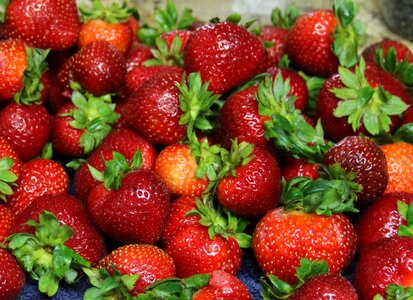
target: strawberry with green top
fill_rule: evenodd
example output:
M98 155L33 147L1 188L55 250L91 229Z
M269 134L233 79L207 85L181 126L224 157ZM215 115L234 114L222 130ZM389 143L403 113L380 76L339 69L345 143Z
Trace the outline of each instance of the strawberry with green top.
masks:
M268 275L261 278L261 294L265 300L276 299L286 299L301 300L310 299L319 300L323 299L327 296L337 300L358 300L357 294L354 288L349 281L339 274L333 273L329 273L329 268L325 260L317 261L319 260L312 261L304 258L300 260L300 266L296 268L296 276L298 280L297 284L292 285L279 279L279 278L273 275Z
M55 150L61 154L70 157L79 157L89 153L99 146L112 129L112 125L119 119L120 115L115 112L115 104L111 103L112 99L110 94L105 95L100 97L96 97L89 93L82 91L80 85L72 82L71 86L74 90L72 94L72 102L62 107L57 113L53 122L53 145Z
M106 168L103 173L90 166L88 166L93 176L102 183L94 188L90 193L88 199L87 204L91 217L103 232L113 239L126 243L140 243L155 244L160 238L169 212L170 200L170 195L166 185L162 178L154 171L140 168L142 164L142 156L140 151L137 151L129 165L124 156L116 152L113 153L113 160L105 162Z
M0 266L1 264L0 273L0 280L2 283L0 287L0 299L10 300L17 299L25 283L25 275L22 269L13 255L6 249L0 248Z
M386 288L384 298L382 295L378 294L374 296L373 300L380 300L405 299L409 299L413 297L413 288L411 287L405 287L395 284L389 284Z
M56 216L50 212L45 211L40 214L38 222L31 220L26 224L35 229L35 234L31 233L17 233L12 235L6 239L5 243L24 270L34 279L38 281L38 285L39 291L46 294L50 297L56 294L59 288L59 283L64 279L68 284L73 284L79 277L82 267L89 267L90 263L76 252L64 244L67 241L73 236L74 232L68 225L60 224Z
M324 10L320 9L309 12L300 16L288 32L286 46L286 51L294 66L307 73L314 75L326 77L336 72L339 65L350 67L355 65L358 61L358 48L364 39L365 25L355 20L354 21L358 8L354 1L350 0L335 0L333 6L333 10Z

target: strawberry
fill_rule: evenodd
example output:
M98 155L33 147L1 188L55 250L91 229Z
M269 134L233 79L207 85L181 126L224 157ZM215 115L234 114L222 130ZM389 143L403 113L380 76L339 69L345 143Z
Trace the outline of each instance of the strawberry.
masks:
M0 205L0 242L2 242L10 235L13 224L16 216L14 212L8 207L4 205Z
M400 225L408 225L406 215L409 210L408 208L413 201L413 194L404 192L393 192L385 194L361 213L358 219L356 227L357 240L358 244L358 249L361 250L378 240L384 238L389 238L395 235L397 235ZM406 204L404 205L398 201L400 201Z
M89 43L82 48L74 55L69 67L72 69L74 80L80 83L80 85L88 91L96 96L100 96L105 94L118 92L125 82L126 74L126 63L124 57L116 48L106 41L96 41Z
M17 183L18 185L13 195L9 197L9 201L7 204L17 215L32 203L35 198L47 194L59 194L67 191L68 187L68 176L63 167L56 162L55 161L42 158L38 158L30 161L23 164L22 169L22 173L18 182Z
M10 300L17 299L25 283L25 275L22 269L19 265L14 256L6 249L0 248L0 280L2 283L0 287L0 298L6 300Z
M348 172L354 172L356 175L354 181L363 187L362 191L357 194L357 205L362 206L375 201L382 196L387 186L389 177L388 172L386 157L380 146L375 142L367 137L355 136L348 136L329 149L324 155L324 164L331 165L338 163L342 168Z
M129 166L124 156L117 152L113 152L114 159L105 163L106 167L104 174L89 166L94 177L104 183L97 186L90 192L87 203L90 215L97 225L110 237L116 240L126 243L141 243L154 244L160 239L169 211L169 205L170 195L166 185L160 176L151 170L139 169L142 162L143 161L139 150L134 156Z
M258 68L264 58L265 51L260 40L255 36L244 28L234 23L228 22L217 22L219 23L208 24L197 28L188 40L184 50L184 62L186 73L200 72L203 82L210 82L209 89L216 93L223 93L247 81L259 72Z
M150 50L151 49L149 46L138 43L140 42L134 41L131 46L129 50L125 56L126 60L126 65L127 71L128 73L136 67L141 66L143 66L143 63L147 60L151 58L153 58L153 56Z
M30 220L24 225L34 227L34 233L23 232L14 234L8 237L5 242L6 246L13 254L24 270L32 278L38 281L38 287L39 291L46 294L50 297L55 295L58 291L59 287L59 283L63 278L67 283L72 284L78 280L81 267L90 267L90 263L75 251L64 244L74 235L74 230L62 222L62 225L54 214L48 211L44 211L39 214L38 210L36 216L39 221ZM76 216L71 216L66 219L69 223L71 218ZM65 209L62 209L61 214L65 215Z
M409 63L413 63L413 54L407 46L400 41L387 39L380 40L382 41L371 44L363 50L362 55L366 62L367 61L374 62L377 50L381 48L382 50L382 58L385 57L390 49L393 48L395 52L397 62L401 62L406 59Z
M40 0L15 0L10 2L6 9L5 16L5 22L2 29L2 35L6 38L20 39L32 46L44 49L61 50L68 49L77 43L80 27L80 20L78 15L76 1L74 0L59 0L55 1L47 0L46 1ZM20 25L25 23L25 27Z
M105 7L101 1L93 1L91 8L84 6L79 7L82 17L82 23L79 34L78 44L80 48L93 41L101 40L109 42L123 54L125 54L129 49L133 40L133 32L129 22L129 17L133 15L133 10L126 5L126 2L121 5L117 3L113 3L110 7Z
M156 281L176 276L175 275L175 267L174 262L170 256L163 250L153 245L137 244L130 244L116 249L102 259L99 263L98 268L104 268L110 272L108 273L114 273L114 268L122 275L139 276L132 287L129 292L132 295L136 295L144 292L145 288ZM92 273L87 272L88 276Z
M354 1L334 1L333 10L326 10L320 9L309 12L302 15L298 18L287 34L286 51L294 66L303 71L315 75L326 77L336 72L339 64L346 67L350 67L356 64L358 59L358 45L364 36L365 25L354 21L356 7Z
M303 176L311 178L316 179L320 177L318 170L318 164L310 163L303 159L297 159L288 155L283 162L281 171L282 175L286 181L288 181L299 176Z
M93 178L89 170L87 165L90 165L100 171L103 172L105 168L104 162L113 159L113 151L119 152L126 157L128 161L132 160L134 154L139 150L141 151L143 160L141 168L144 169L154 169L156 153L154 147L148 142L129 129L121 128L112 131L104 140L101 146L90 154L86 163L81 164L74 176L74 187L76 195L84 202L88 197L89 193L93 187L97 186L100 182Z
M56 216L60 223L69 226L75 233L65 243L65 245L76 251L80 255L90 262L92 265L96 265L101 258L106 254L106 249L103 238L99 231L93 226L88 217L85 208L78 199L66 193L60 194L51 194L39 196L24 210L18 214L15 220L12 233L25 232L34 233L34 228L26 224L27 221L32 220L38 222L40 214L45 210L51 212Z

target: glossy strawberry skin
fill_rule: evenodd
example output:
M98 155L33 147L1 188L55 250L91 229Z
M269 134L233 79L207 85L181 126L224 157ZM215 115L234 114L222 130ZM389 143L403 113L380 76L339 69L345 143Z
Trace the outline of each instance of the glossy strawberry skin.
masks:
M252 160L246 165L237 167L236 172L236 176L224 177L219 183L217 189L217 200L227 209L237 214L248 216L256 216L263 215L268 211L276 207L280 199L281 187L281 173L276 160L268 150L255 148L252 153Z
M360 250L380 239L389 238L397 234L400 224L406 225L406 221L401 216L397 208L397 201L402 201L409 205L413 202L413 194L404 192L393 192L385 194L379 199L366 208L359 216L356 226L356 230L358 245L358 249Z
M379 240L364 249L361 253L355 271L354 284L361 300L371 299L377 294L384 296L386 287L390 284L396 284L407 287L411 287L411 283L413 279L413 271L411 267L411 262L413 258L413 239L409 237L392 236L394 237Z
M390 48L394 48L396 54L396 58L398 62L402 62L405 58L409 63L413 62L413 54L408 47L399 41L395 40L384 39L384 40L372 44L363 50L362 55L365 61L374 62L375 53L378 48L382 46L383 52L383 56L385 57L387 53Z
M292 62L297 68L302 70L307 73L324 77L328 76L336 72L338 67L338 59L332 51L331 47L333 40L332 34L335 29L338 22L334 14L331 10L316 10L303 15L298 18L287 34L286 51Z
M34 220L38 222L40 213L45 210L52 212L57 218L61 224L65 224L73 229L74 235L64 244L71 248L86 259L91 262L92 265L96 265L101 258L106 254L106 248L103 237L97 229L92 224L84 207L78 199L66 193L50 195L44 195L37 198L24 210L16 217L13 229L13 233L24 232L34 233L34 228L24 224L30 220Z
M320 299L326 299L326 297L330 297L330 299L341 300L358 300L358 296L353 286L349 281L339 274L323 274L314 276L305 281L306 282L287 299L292 300Z
M209 90L221 94L236 86L240 85L251 78L259 72L259 68L264 56L265 51L260 40L255 36L242 27L230 22L220 22L222 23L210 24L197 28L187 42L184 51L184 64L187 73L200 72L202 80L205 82L210 81Z
M32 105L30 106L20 105L16 103L11 103L0 111L0 136L8 142L13 148L21 159L21 160L26 161L35 157L38 156L49 139L51 134L51 117L45 108L41 105Z
M2 242L11 234L11 230L14 223L14 221L16 217L15 213L8 207L4 205L0 205L0 242Z
M297 159L293 157L287 156L283 162L282 167L282 177L284 177L286 181L288 181L294 178L301 176L308 177L314 179L316 179L320 177L317 164L311 163L303 159Z
M14 194L10 196L7 204L17 215L32 203L34 199L40 196L48 194L57 194L65 192L68 190L68 176L63 167L56 162L48 159L39 158L30 161L23 164L22 169L22 173L18 182Z
M271 67L277 66L281 58L285 53L287 36L288 30L281 27L269 25L265 25L260 27L260 32L259 39L263 42L271 42L275 44L270 47L265 47L266 53L266 58L263 64L263 69L265 70Z
M127 72L129 72L133 69L138 66L143 66L143 63L147 60L153 57L150 46L145 45L141 44L137 41L133 41L133 42L129 50L125 56L126 60L126 64Z
M182 45L181 46L181 51L183 51L188 40L194 32L195 31L189 30L173 30L162 34L161 37L161 38L165 40L168 46L168 48L170 48L175 37L179 36L181 40Z
M194 294L193 299L196 300L212 300L216 299L225 300L231 300L235 299L240 300L248 300L252 299L252 298L247 288L240 280L230 273L219 270L216 270L211 273L211 277L209 281L208 285L202 288Z
M103 267L111 271L113 264L121 274L126 274L131 275L138 274L139 277L134 287L130 292L131 295L136 295L143 292L146 287L158 280L175 277L175 266L171 257L163 250L153 245L137 244L130 244L116 249L102 259L99 263L99 268Z
M272 274L289 283L294 283L297 281L295 268L299 266L301 258L307 258L311 260L318 260L325 259L329 267L330 272L338 273L345 269L351 261L356 250L356 236L351 222L342 214L335 214L330 217L308 214L298 211L285 212L282 207L273 210L269 212L260 220L255 229L252 242L252 246L256 260L265 274Z
M80 21L75 0L19 0L15 1L11 1L6 10L6 18L2 33L4 37L8 38L21 39L31 46L44 49L61 50L70 49L77 41L80 28Z
M362 206L375 201L382 196L387 186L389 177L388 173L386 157L379 145L372 140L366 137L356 136L348 136L327 151L324 156L324 164L331 165L338 162L347 172L355 172L357 176L354 181L362 185L363 190L357 194L357 205Z
M236 240L231 237L227 239L217 235L212 239L209 237L208 228L201 225L187 226L175 234L169 241L165 250L175 261L177 276L182 278L197 274L209 273L215 270L222 270L234 274L238 271L241 263L242 252Z
M186 126L178 124L183 113L180 108L179 99L179 91L176 85L182 81L182 71L175 72L161 73L145 83L133 94L127 99L123 107L123 114L128 124L147 140L153 144L160 145L171 145L181 140L186 135Z
M170 200L170 194L162 178L153 171L141 169L129 173L123 178L119 189L111 191L106 189L103 185L99 185L92 190L89 196L87 204L91 217L100 228L105 233L110 237L124 243L138 243L155 244L160 238L169 212Z
M0 248L0 266L1 264L0 273L0 298L6 300L10 300L17 299L23 286L25 282L25 275L14 256L4 248Z

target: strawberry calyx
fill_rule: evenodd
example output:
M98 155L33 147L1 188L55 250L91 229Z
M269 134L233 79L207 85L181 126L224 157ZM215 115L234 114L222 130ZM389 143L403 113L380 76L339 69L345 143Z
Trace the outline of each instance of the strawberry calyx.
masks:
M375 64L398 79L407 86L413 86L413 63L409 63L407 58L400 62L397 59L396 51L394 47L390 47L384 57L383 46L377 48L375 53L374 60Z
M144 44L151 45L151 46L155 44L155 39L163 33L169 32L175 30L184 29L188 29L196 20L192 13L192 9L185 8L180 16L177 9L172 0L167 0L165 9L159 8L155 8L154 15L155 21L157 26L156 28L152 28L147 25L144 25L139 29L138 34L139 41Z
M92 166L88 164L89 171L95 180L102 182L106 189L111 190L115 190L119 189L122 180L125 175L130 172L136 170L140 169L143 161L142 156L140 148L134 155L129 165L125 157L119 152L113 152L113 159L108 161L104 161L105 167L104 172L101 172Z
M38 285L39 291L46 294L50 297L57 293L59 286L59 282L63 279L70 284L76 282L82 267L89 267L90 263L75 251L63 244L72 237L74 233L72 229L64 224L60 224L55 215L48 211L44 211L40 214L38 223L32 220L28 221L26 224L35 228L35 234L25 233L19 233L9 236L5 241L6 246L13 254L21 266L33 279L38 281Z
M136 282L139 278L139 274L129 275L122 275L113 264L111 267L112 272L111 273L105 268L95 269L97 268L83 268L83 270L88 277L92 287L86 290L83 298L84 300L105 299L123 299L127 300L136 299L128 293L134 288Z
M239 166L244 166L248 164L253 158L252 153L254 149L254 144L250 143L244 142L239 143L237 138L233 140L230 151L222 152L222 160L223 164L222 168L218 177L221 179L228 176L237 177L237 171L236 171Z
M399 226L398 231L398 235L401 236L413 237L413 202L409 205L402 201L398 200L397 203L397 209L403 220L407 223L406 225L402 224Z
M277 7L272 10L271 17L271 23L275 26L280 27L285 29L289 29L293 26L297 19L299 15L299 13L298 9L295 4L289 4L286 9L284 13L283 13L279 7Z
M307 123L301 111L294 107L295 96L289 96L290 90L289 79L283 80L282 76L279 72L273 82L269 75L258 86L258 91L256 96L258 103L258 110L260 115L271 117L264 124L266 129L264 135L266 138L271 139L276 147L288 152L295 157L318 162L322 161L323 155L332 145L325 141L323 128L320 122L314 127Z
M332 49L339 61L339 64L345 67L351 67L357 64L359 55L358 54L358 49L365 41L366 24L354 19L358 10L358 5L352 0L335 0L333 6L334 13L338 22L338 23L333 34L334 40L332 44Z
M352 125L353 132L360 128L362 122L367 131L372 135L376 135L389 132L392 121L390 116L399 115L407 109L409 106L398 97L391 94L383 89L380 85L375 88L371 87L365 76L365 71L366 67L365 62L361 57L360 63L355 68L355 72L343 67L339 67L339 76L345 87L341 88L334 88L330 90L337 98L344 100L340 102L334 112L334 116L338 118L343 117L348 117L348 123Z
M107 94L100 97L95 97L93 94L83 91L78 83L72 82L70 85L73 90L71 100L76 108L69 111L69 112L61 114L61 116L67 116L74 119L68 123L73 128L83 130L79 143L83 148L85 154L89 153L102 143L103 139L110 133L113 124L117 122L120 117L120 115L114 111L116 104L111 104L111 95Z
M10 171L14 164L14 160L8 157L4 157L0 159L0 199L2 199L5 203L7 196L14 194L11 186L15 185L16 179L17 181L17 176L12 172Z
M145 292L136 296L135 300L172 299L192 299L195 292L208 285L211 275L209 274L197 274L182 279L180 278L170 278L156 281L145 289Z
M309 99L305 112L309 117L314 118L315 116L316 109L319 91L324 84L327 78L315 76L310 76L301 71L297 72L306 82L306 84L309 96Z
M328 273L329 269L327 262L324 260L316 260L312 261L306 258L300 258L300 266L296 268L296 276L298 281L295 285L291 285L284 281L273 275L269 275L263 276L260 280L261 290L261 294L264 300L287 299L311 277Z
M113 2L110 6L105 6L101 0L92 0L92 7L83 6L79 6L79 10L81 14L82 20L85 23L91 20L102 20L108 22L112 24L116 24L127 21L129 16L132 16L139 20L139 15L138 11L134 8L128 7L127 2L123 1L121 4L117 2Z
M389 284L386 289L386 295L383 297L382 295L378 294L374 296L372 300L403 300L412 299L413 297L413 288L411 287L406 287L400 286L396 284Z
M234 238L238 243L241 248L249 248L251 245L251 236L245 233L244 232L248 224L247 220L237 217L227 210L221 207L214 208L212 202L208 199L201 200L197 197L196 202L197 208L186 213L187 216L195 215L200 217L199 223L203 226L208 227L208 233L211 240L217 235L221 236L226 239L230 237Z
M352 172L347 172L337 163L328 166L320 165L320 177L314 180L310 178L301 176L293 178L287 182L283 179L283 187L280 201L285 207L285 211L294 210L302 210L307 213L315 213L318 215L330 216L335 213L352 212L359 212L353 205L357 199L357 193L361 192L362 186L354 181L356 177L356 173Z
M35 48L31 48L25 45L27 66L23 74L23 88L18 92L14 96L14 100L19 104L29 105L34 104L41 104L41 93L44 87L41 81L42 74L47 71L48 67L46 60L50 50L46 50Z
M149 59L144 62L144 66L163 65L169 65L181 67L184 65L182 47L182 40L180 36L176 35L173 39L172 43L170 47L168 47L167 42L161 37L155 38L155 46L157 47L150 50L154 58Z

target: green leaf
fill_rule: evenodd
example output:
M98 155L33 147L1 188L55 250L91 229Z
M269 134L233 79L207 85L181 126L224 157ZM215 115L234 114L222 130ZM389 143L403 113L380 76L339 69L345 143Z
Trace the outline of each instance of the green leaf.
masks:
M316 260L312 261L306 258L301 258L300 261L300 266L296 268L296 277L297 277L299 281L299 285L301 285L312 276L324 274L328 272L329 271L329 267L326 261L324 260Z
M110 6L104 6L100 0L92 0L92 7L88 7L83 5L79 5L79 9L83 23L85 23L91 20L95 20L99 19L113 24L116 24L127 21L129 16L139 17L139 14L135 8L129 8L125 0L121 4L117 2L113 2Z
M286 29L290 29L295 22L299 15L299 13L298 8L293 4L289 4L284 14L281 11L278 7L274 8L271 14L271 21L274 26L277 26Z
M57 293L59 285L58 286L58 281L57 279L51 270L47 270L42 276L40 276L38 284L39 291L46 294L50 297L51 297Z
M409 143L413 143L413 123L407 123L409 124L404 124L397 129L393 136L394 140L399 141L403 141Z
M205 286L207 286L211 277L210 274L198 274L194 275L184 278L183 281L186 287L190 288L194 290L198 290Z
M294 287L273 275L269 275L261 277L260 281L261 289L261 295L264 300L281 299L286 299L294 292Z

